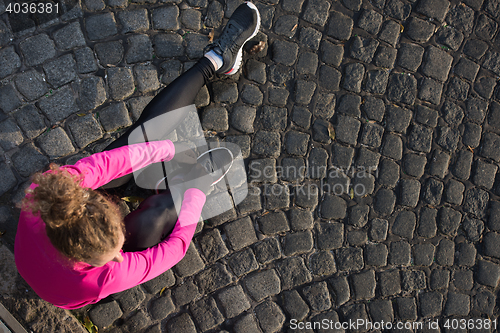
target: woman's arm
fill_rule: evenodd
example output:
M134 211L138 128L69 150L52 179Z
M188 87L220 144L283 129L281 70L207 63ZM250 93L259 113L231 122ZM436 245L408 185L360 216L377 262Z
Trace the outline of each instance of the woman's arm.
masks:
M128 289L152 279L168 270L180 261L184 256L189 246L197 226L206 197L204 193L199 189L191 188L186 191L177 223L171 234L163 241L154 247L141 251L123 253L124 261L120 263L112 262L108 263L110 268L103 282L102 289L100 297L105 297L110 294L122 291Z
M121 147L107 151L97 153L82 159L73 165L62 166L67 170L74 174L81 174L84 176L82 186L96 189L112 180L131 173L149 165L150 164L165 161L169 161L174 157L175 151L174 144L169 140L139 143Z

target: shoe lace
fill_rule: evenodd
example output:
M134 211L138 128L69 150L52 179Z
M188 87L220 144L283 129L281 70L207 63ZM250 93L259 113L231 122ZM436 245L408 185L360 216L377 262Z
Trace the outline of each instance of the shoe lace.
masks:
M215 47L216 45L223 52L224 48L228 48L232 53L236 53L238 51L241 46L236 43L235 43L234 39L237 35L239 33L239 29L234 24L230 23L226 26L226 29L222 35L220 36L218 40L213 43Z

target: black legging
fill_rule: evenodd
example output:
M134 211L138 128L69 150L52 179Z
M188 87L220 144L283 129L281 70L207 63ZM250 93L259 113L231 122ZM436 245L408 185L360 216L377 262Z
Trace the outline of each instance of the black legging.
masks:
M170 190L162 193L150 196L141 203L138 208L126 216L124 220L126 229L126 242L124 246L124 251L139 251L158 244L162 239L172 231L177 220L177 215ZM108 145L104 150L109 150L128 145L129 134L135 129L150 120L165 113L193 104L196 97L201 88L208 82L215 72L214 67L209 59L202 57L195 65L176 79L165 88L146 106L138 120L118 139ZM104 189L118 187L128 182L134 176L130 174L107 183L100 188Z

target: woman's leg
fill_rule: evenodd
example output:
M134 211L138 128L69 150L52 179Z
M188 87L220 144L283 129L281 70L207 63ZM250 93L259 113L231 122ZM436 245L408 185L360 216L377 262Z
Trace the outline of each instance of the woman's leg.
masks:
M124 220L126 232L126 240L123 249L126 252L140 251L153 246L157 244L169 234L171 233L178 219L173 198L168 190L160 194L154 195L149 197L142 202L136 210L125 216Z
M210 79L214 75L215 71L213 64L208 58L202 57L194 66L180 76L165 88L146 106L138 120L119 138L108 145L104 150L105 151L128 145L129 136L131 132L148 121L166 113L193 104L196 97L199 91ZM102 186L103 189L118 187L128 182L134 176L130 174L114 180ZM172 124L164 124L167 126Z

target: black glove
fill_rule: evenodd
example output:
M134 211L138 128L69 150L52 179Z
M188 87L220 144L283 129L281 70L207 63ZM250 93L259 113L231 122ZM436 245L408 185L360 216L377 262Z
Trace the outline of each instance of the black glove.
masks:
M173 160L181 164L189 164L191 165L196 163L197 161L197 156L193 150L185 143L181 142L177 142L175 143L174 144L175 150L175 154L172 160Z
M213 181L212 177L208 174L204 167L197 163L186 175L184 179L185 179L184 186L185 184L186 189L191 188L198 188L207 195L212 185Z

